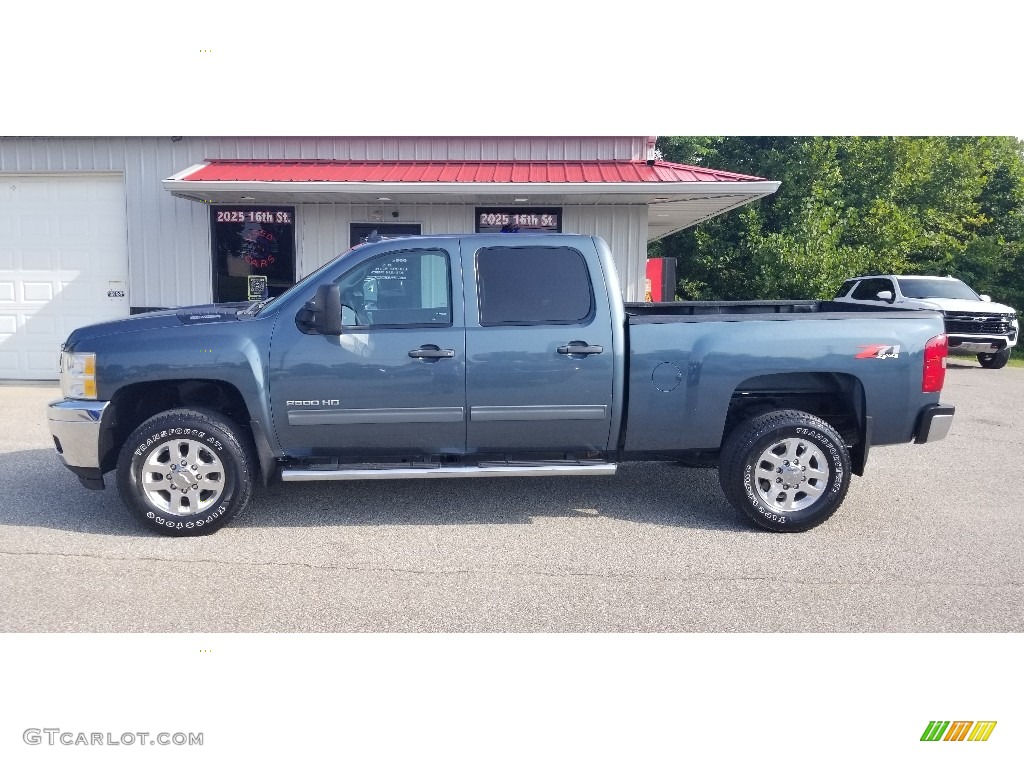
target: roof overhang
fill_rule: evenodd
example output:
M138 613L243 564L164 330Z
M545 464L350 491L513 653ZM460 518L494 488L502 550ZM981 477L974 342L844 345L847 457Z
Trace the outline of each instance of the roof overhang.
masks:
M323 180L312 178L224 178L228 173L221 172L211 179L210 164L220 162L229 168L237 167L236 175L252 175L251 168L268 165L268 161L254 161L248 172L244 163L213 161L193 166L163 181L163 186L174 196L209 204L269 205L313 203L356 203L394 206L406 204L522 205L533 206L610 205L646 205L650 240L656 240L773 193L779 188L779 182L706 169L691 169L700 172L701 180L634 180L512 181L501 180L431 181L386 180ZM661 163L655 170L661 175L682 176L687 167ZM351 165L339 162L332 164L335 168ZM641 169L649 164L633 163Z
M713 194L706 191L685 196L672 195L668 200L659 199L651 202L648 206L648 242L652 242L674 233L696 225L772 193L776 191L781 182L764 182L774 186L766 191L757 189L735 190Z

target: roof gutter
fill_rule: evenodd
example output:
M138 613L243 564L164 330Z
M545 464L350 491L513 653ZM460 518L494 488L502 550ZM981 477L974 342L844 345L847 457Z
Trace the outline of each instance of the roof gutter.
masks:
M506 191L521 194L706 194L713 192L762 196L774 193L781 186L779 181L652 182L586 182L582 183L546 182L344 182L322 181L188 181L181 178L196 169L190 169L163 181L164 188L172 193L233 192L245 191L286 192L334 192L377 194L386 192L409 194L438 194L451 193L474 194L492 194L497 191Z

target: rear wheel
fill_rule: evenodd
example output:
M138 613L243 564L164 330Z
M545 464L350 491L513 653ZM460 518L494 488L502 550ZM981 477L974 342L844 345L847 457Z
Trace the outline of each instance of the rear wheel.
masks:
M851 469L850 457L843 441L831 425L817 417L801 411L785 410L766 413L739 424L728 437L723 448L719 471L720 484L728 500L757 525L770 530L784 532L805 531L826 521L841 504L847 493Z
M182 408L165 412L152 417L135 430L122 448L117 467L118 489L125 504L146 527L166 535L187 536L209 533L222 527L244 509L251 495L256 464L246 438L233 422L212 411Z
M1011 349L1007 347L995 353L979 353L977 357L980 364L983 368L992 369L998 369L1004 367L1007 363L1011 354Z

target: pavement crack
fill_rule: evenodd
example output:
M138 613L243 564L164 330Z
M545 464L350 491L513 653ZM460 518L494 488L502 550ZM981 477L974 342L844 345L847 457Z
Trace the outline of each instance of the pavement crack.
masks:
M676 575L663 575L628 572L514 570L504 569L423 569L362 565L330 565L285 561L243 561L206 558L184 560L149 556L128 557L94 554L30 551L17 552L0 550L0 555L36 557L59 557L92 559L113 562L150 562L180 565L192 564L258 567L303 568L314 571L368 573L391 573L424 576L447 576L470 575L493 576L535 576L557 578L585 578L617 581L640 580L669 583L741 583L745 582L778 583L819 587L869 587L882 585L960 587L1021 587L1024 583L1016 581L987 582L981 581L914 580L812 580L770 575L755 576L747 575L717 576L710 574Z
M0 550L0 555L20 556L59 557L93 559L114 562L150 562L183 565L193 564L262 567L294 567L315 570L335 571L392 572L422 575L452 575L476 573L488 573L485 571L474 571L469 569L455 570L427 570L335 565L326 565L298 562L220 560L207 558L191 559L187 560L149 556L124 557L96 554L28 551L20 552L4 551Z

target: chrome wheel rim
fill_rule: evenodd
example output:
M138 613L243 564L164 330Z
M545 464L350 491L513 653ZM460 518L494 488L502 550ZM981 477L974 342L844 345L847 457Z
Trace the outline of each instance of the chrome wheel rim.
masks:
M226 474L222 462L207 446L195 440L176 438L160 444L147 456L142 469L142 487L148 502L157 509L169 515L182 516L204 512L219 501L225 490Z
M805 439L797 438L785 438L774 443L763 451L755 464L754 475L755 488L762 502L773 511L784 514L800 511L814 504L827 489L830 475L829 467L824 453L814 444Z

